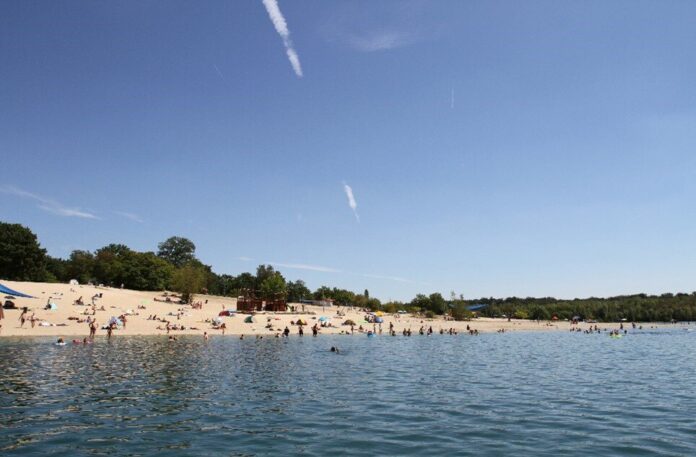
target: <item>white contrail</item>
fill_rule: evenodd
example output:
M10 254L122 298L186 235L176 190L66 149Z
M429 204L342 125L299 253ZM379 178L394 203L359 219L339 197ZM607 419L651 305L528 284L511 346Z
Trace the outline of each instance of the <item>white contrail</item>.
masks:
M278 6L277 0L262 0L266 10L276 30L281 37L284 45L286 49L286 53L289 60L295 73L298 77L302 77L303 73L298 55L294 48L293 44L290 38L290 34L287 23Z
M318 265L304 264L292 263L270 262L264 262L277 267L292 269L296 269L314 271L321 272L336 273L340 273L341 271L335 268Z
M141 217L136 214L128 212L120 211L113 211L113 213L123 217L139 223L143 223L144 221Z
M75 208L67 207L57 201L8 185L7 185L0 188L0 192L7 194L14 195L19 197L31 199L39 202L38 207L43 210L57 215L69 217L77 217L89 219L101 219L94 214Z
M347 197L349 206L352 210L355 216L357 221L360 222L360 220L359 216L357 212L357 204L353 194L352 188L348 185L344 183L344 190Z
M213 64L214 68L215 69L217 73L224 82L225 78L221 71L219 69L216 64Z

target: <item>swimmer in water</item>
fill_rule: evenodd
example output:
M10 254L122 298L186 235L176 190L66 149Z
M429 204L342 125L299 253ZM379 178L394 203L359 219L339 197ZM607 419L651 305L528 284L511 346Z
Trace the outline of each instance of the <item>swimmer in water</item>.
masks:
M332 346L330 350L330 352L340 353L340 352L338 348L334 346Z

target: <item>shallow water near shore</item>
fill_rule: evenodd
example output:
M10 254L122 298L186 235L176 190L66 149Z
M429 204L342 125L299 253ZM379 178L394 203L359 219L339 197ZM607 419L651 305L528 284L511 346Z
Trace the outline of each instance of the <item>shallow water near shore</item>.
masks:
M620 339L573 333L525 333L398 337L332 336L258 340L216 337L205 343L201 337L182 337L174 343L163 337L117 337L110 341L99 339L92 345L53 346L53 339L0 339L0 455L327 455L586 455L591 452L612 455L696 455L696 333L683 329L637 332ZM330 353L330 346L339 346L341 354Z

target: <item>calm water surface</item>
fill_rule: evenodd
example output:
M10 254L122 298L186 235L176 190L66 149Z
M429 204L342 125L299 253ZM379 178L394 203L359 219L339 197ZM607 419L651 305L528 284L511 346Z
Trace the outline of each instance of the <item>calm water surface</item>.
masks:
M605 335L518 333L465 336L368 337L363 336L248 340L217 337L206 344L200 337L182 338L174 344L161 337L98 339L95 345L55 347L50 339L0 339L0 455L295 455L594 455L696 455L696 332L683 330L643 332L615 340ZM327 351L333 344L343 349L340 356Z

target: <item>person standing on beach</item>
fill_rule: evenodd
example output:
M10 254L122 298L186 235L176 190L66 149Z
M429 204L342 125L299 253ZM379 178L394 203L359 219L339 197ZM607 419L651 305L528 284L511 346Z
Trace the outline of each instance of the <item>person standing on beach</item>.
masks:
M312 328L313 335L315 338L318 334L318 328L316 322Z
M96 332L96 322L94 319L90 324L89 326L90 332L89 338L93 340L95 336Z
M304 334L303 327L304 326L300 325L298 330L299 336L303 336Z
M286 337L288 337L290 332L289 328L286 326L283 332L283 336Z
M19 319L20 321L20 327L23 328L23 326L26 320L26 315L28 311L26 307L25 307L22 312Z
M113 330L113 324L109 324L107 328L107 335L108 339L111 339Z

